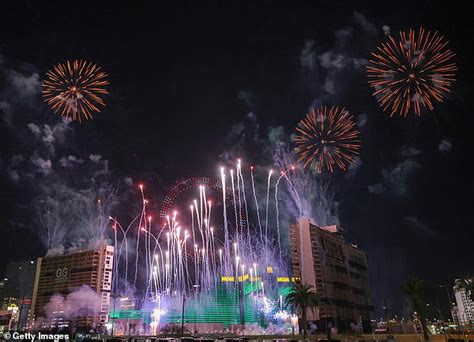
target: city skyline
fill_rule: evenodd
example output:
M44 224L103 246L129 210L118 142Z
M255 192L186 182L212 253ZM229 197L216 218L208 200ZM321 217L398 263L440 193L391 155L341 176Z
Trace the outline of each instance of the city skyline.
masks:
M306 2L296 5L233 3L226 6L208 3L199 6L190 3L156 10L146 6L110 7L104 3L85 6L74 4L69 15L53 3L19 2L5 6L6 18L0 25L4 36L0 44L0 173L0 229L8 242L0 250L0 275L5 273L8 262L30 260L71 250L97 247L98 238L115 239L109 216L128 223L140 207L140 184L144 186L152 219L159 219L163 199L173 198L173 208L180 211L184 225L191 226L188 206L198 195L194 186L175 197L166 197L183 181L194 178L221 181L221 167L225 168L229 188L231 170L240 158L247 199L253 202L251 181L255 175L255 203L262 211L269 202L270 239L280 260L290 254L289 225L306 216L319 226L343 226L346 242L358 245L367 255L372 302L378 316L384 315L383 306L388 306L393 314L406 315L408 298L400 293L400 285L414 275L426 280L445 313L450 307L442 285L454 286L454 280L472 274L472 177L467 162L472 147L473 69L470 61L474 51L469 44L474 28L462 15L473 7L460 2L447 7L424 1L414 4L405 0L394 4L363 2ZM384 111L384 101L372 95L381 85L376 77L380 61L372 54L392 36L423 28L443 36L448 42L447 65L442 70L449 92L442 91L443 102L433 101L433 111L426 107L405 116L399 109ZM93 119L70 122L62 120L55 108L53 67L74 60L90 61L88 68L105 72L99 101L88 107ZM329 138L293 139L307 128L319 129L312 111L335 106L343 110L334 120L344 119L343 144L330 147L343 149L334 163L328 162L319 170L302 151L306 144L326 144ZM283 177L279 194L276 179L291 167L296 168L288 173L298 191L293 191ZM262 219L249 204L252 232L259 235L258 224ZM222 212L216 184L211 195ZM224 219L212 217L223 236ZM275 170L271 185L267 187L268 170ZM43 86L48 77L51 82L46 95ZM420 95L411 96L414 109ZM97 223L96 209L104 220Z

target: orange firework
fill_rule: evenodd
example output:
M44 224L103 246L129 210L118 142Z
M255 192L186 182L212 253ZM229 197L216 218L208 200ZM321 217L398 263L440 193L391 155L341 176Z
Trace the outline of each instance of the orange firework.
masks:
M384 111L390 109L392 115L398 112L401 116L405 116L410 112L414 112L417 116L421 115L423 109L433 110L434 101L442 102L445 95L450 92L451 85L455 80L456 65L452 60L455 54L447 48L448 41L436 32L432 33L421 28L418 33L410 29L408 33L400 31L398 39L389 36L389 41L381 44L376 52L372 53L372 57L367 68L369 80L369 85L375 89L373 95L377 98L380 105Z
M304 167L311 166L319 173L324 168L332 172L335 165L344 171L354 160L354 155L358 154L361 142L359 137L360 133L356 127L352 117L346 109L337 107L322 107L314 111L314 110L301 120L296 128L297 134L294 140L296 144L295 152L298 156L298 160L305 162Z
M106 87L109 83L107 80L107 74L100 69L97 65L90 62L80 60L76 60L72 62L68 61L63 64L58 64L51 70L47 72L47 78L43 83L43 96L45 101L51 108L54 112L59 113L62 117L67 117L80 122L84 119L92 119L92 112L100 112L99 106L105 106L103 96L108 93Z

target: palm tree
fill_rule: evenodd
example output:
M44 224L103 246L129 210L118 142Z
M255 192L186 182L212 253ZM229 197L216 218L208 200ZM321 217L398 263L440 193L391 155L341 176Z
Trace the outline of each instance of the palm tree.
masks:
M464 278L456 280L456 289L459 291L464 290L466 294L466 297L469 297L473 302L474 300L474 278L473 276L469 276Z
M307 335L307 311L309 308L314 309L318 305L319 301L319 297L315 291L313 286L307 283L303 284L298 284L294 285L287 296L285 300L286 306L290 305L295 308L300 310L301 318L301 325L300 329L302 328L305 339Z
M413 277L401 285L400 289L402 293L408 295L411 299L413 303L415 309L418 314L422 329L425 341L429 341L428 330L426 324L426 306L425 297L426 287L424 282L421 278Z

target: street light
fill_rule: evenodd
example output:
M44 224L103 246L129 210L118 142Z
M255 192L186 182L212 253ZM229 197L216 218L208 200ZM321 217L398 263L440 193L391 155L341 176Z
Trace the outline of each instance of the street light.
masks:
M184 318L185 302L185 294L183 291L182 300L182 307L181 324L181 337L185 336L184 335Z
M388 308L386 304L386 300L384 299L383 307L382 307L385 312L385 314L387 322L387 331L390 336L391 334L391 327L389 318L388 313Z
M196 306L194 309L194 333L197 337L197 321ZM196 298L197 290L200 286L199 284L195 284L193 285L195 297L195 306L196 304Z

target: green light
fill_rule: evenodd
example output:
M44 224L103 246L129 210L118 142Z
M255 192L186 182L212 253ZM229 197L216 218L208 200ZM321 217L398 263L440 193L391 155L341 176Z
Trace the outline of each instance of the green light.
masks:
M219 323L225 326L241 324L239 301L238 287L222 284L213 291L206 293L200 293L198 297L193 296L186 298L185 304L184 319L184 323ZM257 310L254 299L249 295L261 290L260 284L251 282L244 282L242 291L244 295L243 302L245 323L250 324L257 323L261 326L266 326L265 316ZM143 320L146 324L151 322L151 310L115 310L110 313L110 319L120 319ZM177 305L171 308L166 308L166 314L162 316L160 322L165 324L169 323L174 324L180 324L182 319L182 305ZM284 298L291 290L290 286L275 287L273 293Z

